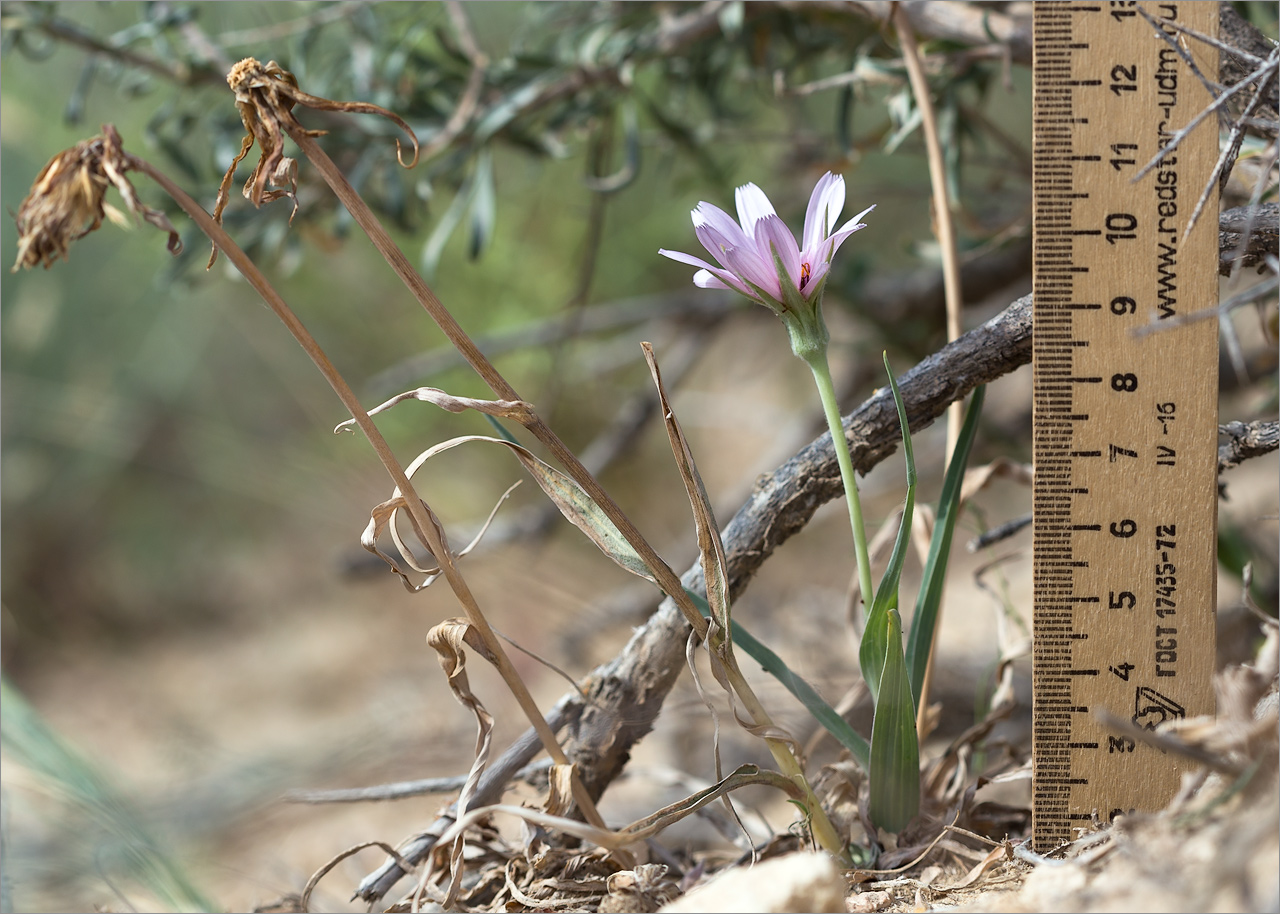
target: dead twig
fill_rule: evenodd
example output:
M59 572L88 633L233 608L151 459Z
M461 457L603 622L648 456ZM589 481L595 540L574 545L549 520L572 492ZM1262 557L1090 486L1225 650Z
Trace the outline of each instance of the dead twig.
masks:
M428 795L453 793L460 790L466 782L467 775L456 775L391 783L366 787L310 790L299 789L286 792L282 798L285 802L307 804L322 804L390 801ZM551 763L548 758L524 766L511 775L511 779L531 782L539 779L545 780Z

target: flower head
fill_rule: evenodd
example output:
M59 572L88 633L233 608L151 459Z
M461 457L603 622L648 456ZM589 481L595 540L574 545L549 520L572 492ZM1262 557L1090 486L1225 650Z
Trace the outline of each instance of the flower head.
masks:
M136 160L123 150L120 136L114 126L107 124L100 135L61 152L49 161L37 177L28 196L21 203L16 218L19 233L18 256L12 271L39 265L49 268L59 257L67 257L70 244L99 228L104 216L119 224L128 224L125 216L104 199L108 188L114 185L133 214L168 233L168 248L175 256L183 249L179 236L164 213L146 206L140 202L126 172L133 169Z
M286 196L294 201L294 215L297 210L297 165L294 159L284 155L283 139L293 129L310 136L323 136L327 131L304 129L293 114L293 108L298 104L318 110L377 114L392 121L405 131L413 145L413 158L407 162L403 158L400 143L397 139L397 158L404 167L411 168L418 160L419 143L412 128L396 114L372 103L335 101L311 95L301 90L294 75L272 60L264 65L254 58L245 58L233 66L226 77L246 131L240 150L229 166L220 184L212 216L221 225L223 211L229 199L229 189L237 166L248 154L256 141L260 148L260 159L244 187L243 195L257 206ZM218 250L215 244L208 265L213 266Z
M834 226L845 204L844 178L828 172L817 182L808 205L801 245L783 222L762 190L751 182L736 189L737 223L722 209L704 201L691 213L696 235L720 266L681 252L660 250L661 255L699 268L693 282L701 288L733 289L783 316L799 307L816 308L836 249L853 233L867 226L858 221L875 207L869 207L835 230Z

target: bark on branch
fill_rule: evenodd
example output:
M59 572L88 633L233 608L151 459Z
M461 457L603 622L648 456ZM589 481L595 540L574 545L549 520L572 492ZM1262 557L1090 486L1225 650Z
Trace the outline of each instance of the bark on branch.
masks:
M1264 455L1280 448L1280 422L1259 420L1249 423L1234 421L1219 427L1219 436L1225 439L1219 446L1218 455L1218 474L1240 465L1243 461Z

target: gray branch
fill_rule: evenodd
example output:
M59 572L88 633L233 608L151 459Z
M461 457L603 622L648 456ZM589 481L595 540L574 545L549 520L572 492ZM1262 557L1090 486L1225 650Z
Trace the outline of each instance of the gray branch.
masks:
M1227 210L1221 214L1219 229L1219 274L1230 275L1235 260L1239 258L1242 267L1263 266L1267 255L1280 256L1280 204L1266 203L1255 207L1241 206Z
M1234 421L1218 427L1220 436L1225 439L1218 447L1218 474L1240 465L1245 460L1261 456L1277 450L1280 445L1280 422L1273 420L1261 420L1249 423Z

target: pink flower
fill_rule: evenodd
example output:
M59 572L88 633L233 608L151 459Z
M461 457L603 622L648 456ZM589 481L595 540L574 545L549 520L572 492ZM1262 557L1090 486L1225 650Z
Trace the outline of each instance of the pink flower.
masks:
M799 299L812 307L819 298L834 253L848 236L867 226L858 221L875 207L869 207L833 232L832 228L845 206L844 178L829 172L818 181L811 196L806 213L802 246L777 214L765 193L751 182L736 189L737 223L721 209L704 201L691 213L697 238L721 266L681 252L660 250L661 255L699 268L693 282L701 288L732 289L782 314Z

